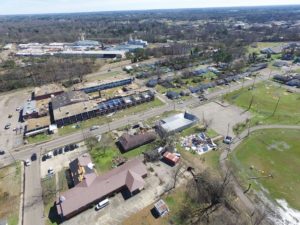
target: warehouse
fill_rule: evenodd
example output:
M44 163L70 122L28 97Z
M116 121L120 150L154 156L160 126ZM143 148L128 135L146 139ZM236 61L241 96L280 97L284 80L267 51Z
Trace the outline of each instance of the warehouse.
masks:
M69 102L62 104L58 107L58 103L53 104L52 114L50 112L52 124L55 123L59 127L79 122L98 116L104 115L124 109L135 105L140 104L154 100L154 94L150 91L147 91L135 94L124 97L118 97L114 98L98 103L91 101L78 102L74 104L66 104Z

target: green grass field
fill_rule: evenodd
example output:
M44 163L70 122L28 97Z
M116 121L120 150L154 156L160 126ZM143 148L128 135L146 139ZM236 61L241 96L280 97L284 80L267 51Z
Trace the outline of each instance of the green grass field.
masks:
M255 52L259 53L261 49L266 48L272 47L276 47L287 43L285 42L257 42L257 46L258 47L254 48L250 46L249 46L247 50L249 52L247 53L251 53Z
M300 93L290 93L286 91L286 89L278 87L272 82L264 82L254 86L256 87L252 90L248 90L248 88L241 89L228 94L224 98L229 102L247 110L251 104L252 95L253 99L252 105L249 111L253 114L253 118L250 121L250 125L267 124L300 124ZM276 112L275 110L279 97L280 97L279 103ZM274 110L275 114L273 115Z
M253 188L261 190L262 187L268 190L269 194L272 199L285 199L291 207L300 210L300 196L298 192L300 189L299 167L300 163L300 144L299 140L300 134L300 130L271 129L273 130L263 130L252 133L250 137L245 140L230 156L230 163L240 178L246 189L250 181L255 187ZM248 181L249 177L269 176L268 175L273 174L273 178L264 178ZM249 168L253 166L253 170Z

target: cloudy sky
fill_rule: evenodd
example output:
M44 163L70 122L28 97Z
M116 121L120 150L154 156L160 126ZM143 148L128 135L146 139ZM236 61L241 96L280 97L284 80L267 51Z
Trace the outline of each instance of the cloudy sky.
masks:
M300 0L229 0L0 0L0 15L9 14L21 14L44 13L76 12L104 11L125 10L157 9L184 8L195 8L212 7L245 6L268 5L277 5L300 4Z

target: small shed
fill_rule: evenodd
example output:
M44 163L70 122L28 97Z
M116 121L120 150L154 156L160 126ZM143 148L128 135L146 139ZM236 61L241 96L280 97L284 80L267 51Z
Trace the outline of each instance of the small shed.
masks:
M154 204L154 207L159 216L162 217L169 213L169 209L166 203L161 199L159 201Z
M167 151L167 153L166 151L163 155L163 159L164 159L166 163L171 164L169 165L174 166L179 162L180 158L181 157L179 157L175 154Z

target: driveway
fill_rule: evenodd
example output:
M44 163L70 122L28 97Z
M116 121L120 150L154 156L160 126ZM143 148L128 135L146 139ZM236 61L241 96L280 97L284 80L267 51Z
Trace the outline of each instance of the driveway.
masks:
M24 203L24 225L40 225L44 224L44 214L43 216L44 211L42 195L42 191L40 175L40 168L39 161L40 163L40 158L39 153L37 159L37 160L32 162L30 166L26 167L25 168L25 178L24 183L25 181Z

